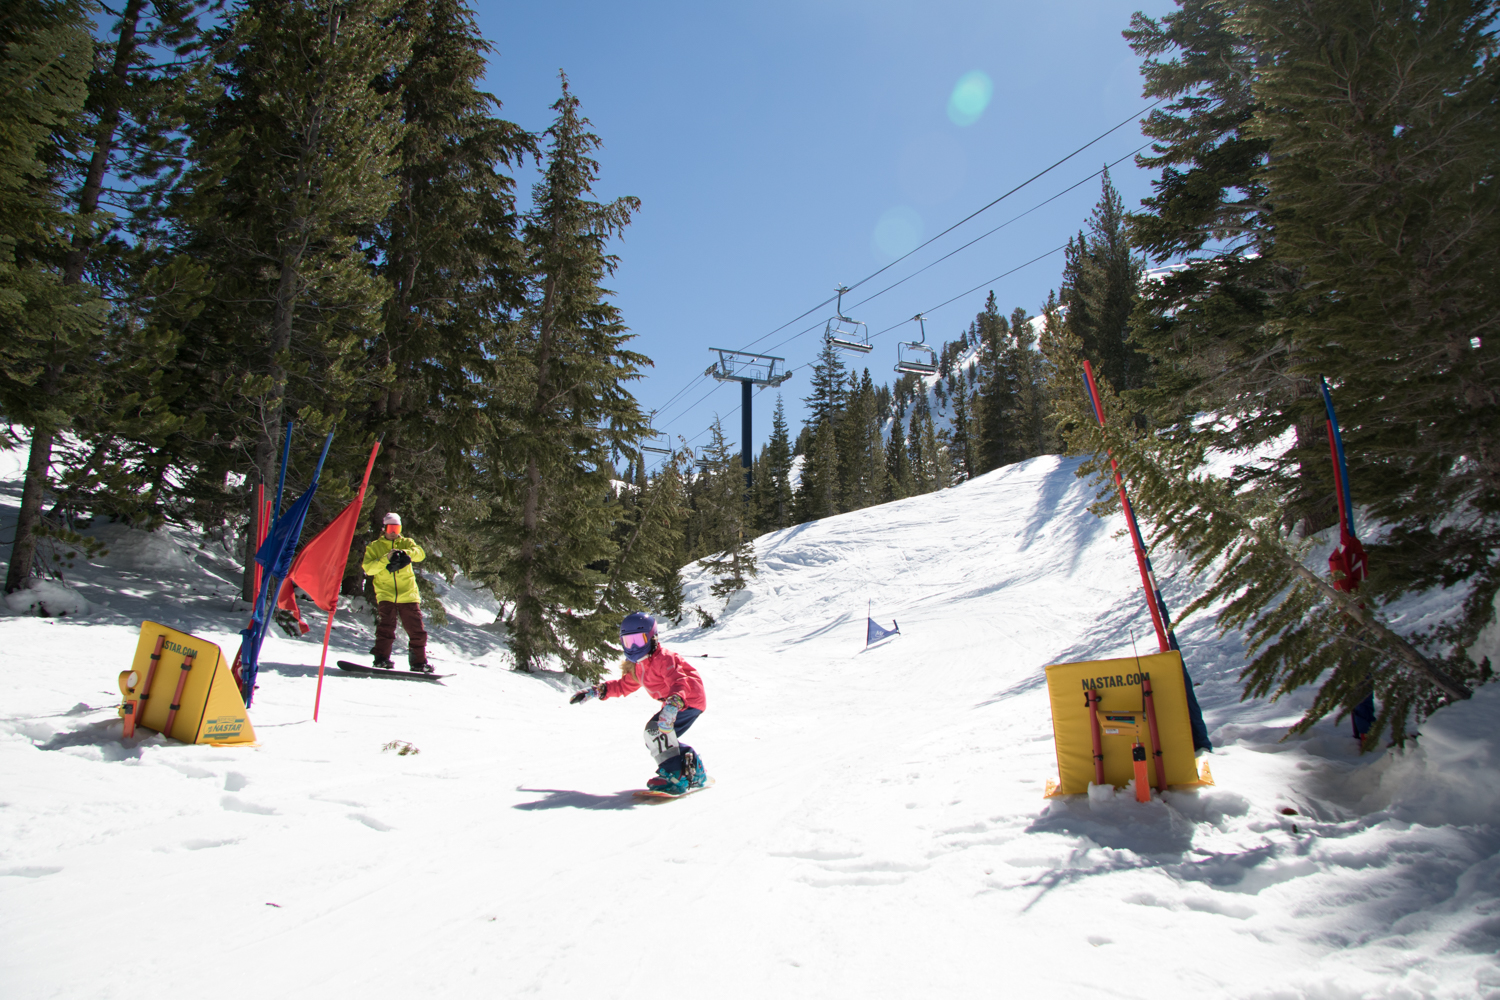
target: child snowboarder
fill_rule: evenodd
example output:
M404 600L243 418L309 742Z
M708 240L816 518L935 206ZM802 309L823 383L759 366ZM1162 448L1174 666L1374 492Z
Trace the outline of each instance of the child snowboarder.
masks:
M570 704L580 704L592 698L623 697L644 686L650 696L663 702L662 708L648 720L644 733L646 748L658 764L657 774L647 781L647 789L671 795L680 795L706 784L707 776L701 759L693 748L679 742L679 738L706 708L705 690L700 675L686 660L662 647L657 640L657 622L648 613L638 611L628 615L620 625L621 642L627 659L621 677L577 692L570 699Z

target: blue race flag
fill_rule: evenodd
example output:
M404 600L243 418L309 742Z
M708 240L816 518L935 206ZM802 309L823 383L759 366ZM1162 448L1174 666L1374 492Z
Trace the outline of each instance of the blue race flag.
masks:
M899 634L899 627L897 622L893 620L893 627L888 630L879 625L871 618L867 618L867 645L891 636Z
M255 556L256 561L265 569L261 592L258 597L249 627L241 631L242 640L240 660L241 680L241 693L247 708L251 706L258 674L259 656L274 607L267 600L268 594L273 593L272 577L279 581L289 572L307 514L318 487L321 473L333 436L331 432L327 436L309 488L283 513L279 515ZM283 455L282 476L283 481L292 428L289 422ZM278 498L282 490L278 484Z

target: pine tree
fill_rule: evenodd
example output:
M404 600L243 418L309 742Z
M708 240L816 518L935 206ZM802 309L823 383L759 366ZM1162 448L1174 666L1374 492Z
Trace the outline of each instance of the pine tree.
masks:
M953 458L955 482L963 482L973 477L975 466L972 441L972 398L967 379L968 368L956 369L952 377L953 386L951 393L954 407L951 452Z
M897 403L892 416L892 430L886 446L886 480L882 499L887 502L901 499L913 495L915 487L907 447L905 428L905 408Z
M546 172L533 191L533 207L524 224L528 292L518 343L506 366L528 388L523 398L501 386L497 405L512 404L509 417L490 441L488 455L501 488L513 495L518 522L495 527L515 546L500 571L512 592L511 647L517 669L531 671L548 656L557 656L579 677L597 676L616 639L614 622L606 614L575 611L594 607L602 580L596 567L614 556L610 537L609 482L613 474L608 452L629 450L647 431L647 422L625 386L648 360L624 347L630 336L600 282L615 269L616 259L606 253L607 242L627 225L640 203L631 196L603 204L588 200L599 166L588 155L599 146L563 76L562 95L553 106L557 116L548 131Z
M715 580L710 589L716 597L728 598L746 586L749 579L757 574L752 535L747 528L748 509L743 498L743 485L737 456L730 452L720 420L716 417L711 429L710 443L703 451L704 464L700 473L701 487L695 496L696 543L694 552L701 556L700 563Z
M1317 0L1303 5L1251 0L1237 23L1274 57L1253 80L1259 107L1250 130L1276 153L1263 174L1272 207L1273 259L1302 277L1284 324L1298 372L1309 381L1322 373L1335 383L1355 498L1394 530L1371 554L1375 588L1386 596L1469 580L1465 620L1444 633L1466 647L1490 619L1500 574L1500 414L1500 369L1486 354L1500 326L1500 211L1493 171L1500 149L1500 65L1495 58L1496 5L1472 0L1417 3L1388 0L1360 6ZM1317 464L1328 466L1325 442Z
M978 375L979 379L977 413L978 428L976 456L979 473L987 472L1013 461L1015 450L1013 421L1015 405L1014 374L1009 365L1011 357L1007 322L999 312L994 293L990 291L983 311L979 313L970 329L970 335L979 345Z
M765 498L761 505L762 519L761 530L777 530L791 525L793 514L793 495L790 483L792 456L783 401L778 393L770 440L763 451L764 465L757 475L757 486L764 486Z
M373 524L394 508L435 542L442 542L443 511L469 466L469 451L487 430L487 388L503 382L501 368L510 346L504 319L524 301L512 179L500 171L535 149L532 141L520 128L495 116L499 102L479 89L490 47L480 36L473 13L456 0L404 0L389 20L389 29L410 38L410 56L392 77L399 85L402 130L396 152L395 195L373 238L377 273L389 288L378 330L365 343L369 366L382 377L368 404L364 424L384 441L371 481Z
M248 455L230 455L233 466L251 468L250 485L276 483L284 427L292 415L311 446L296 449L289 483L306 482L306 453L357 401L368 383L361 343L376 330L388 287L369 267L370 239L395 200L401 126L399 70L408 61L410 36L388 28L395 0L366 0L333 6L302 0L241 0L213 42L225 58L218 70L223 94L188 125L194 159L187 195L175 209L185 251L208 266L216 281L200 315L187 325L179 355L182 372L209 381L218 409L209 416L222 440L241 441ZM348 480L335 471L360 466L369 443L348 432L336 435L332 485ZM252 572L247 559L244 585L248 594Z
M1080 342L1084 356L1092 361L1097 375L1120 392L1143 388L1149 380L1148 358L1131 343L1129 324L1145 265L1131 247L1126 231L1126 218L1122 202L1105 169L1103 173L1101 196L1089 220L1087 234L1081 233L1067 248L1061 297L1065 312L1065 323Z
M816 424L813 440L805 459L795 500L799 523L829 517L841 512L839 504L839 458L837 448L837 433L834 417L830 417Z
M875 413L876 403L874 387L869 371L865 368L861 381L855 382L852 376L847 406L839 421L839 443L838 448L841 509L847 511L861 509L878 503L884 480L876 457L881 455L883 448Z
M94 288L65 280L64 257L70 234L87 223L68 210L55 169L59 145L78 133L86 97L92 45L82 5L23 1L0 22L0 196L0 321L6 329L0 340L0 409L9 420L26 425L32 436L19 519L4 591L22 588L31 577L37 527L55 434L68 425L70 414L87 409L94 395L91 356L101 342L103 307Z
M815 431L818 426L830 420L835 420L844 407L846 390L845 378L846 371L838 350L832 344L825 341L813 369L811 381L811 394L803 400L809 409L808 424Z

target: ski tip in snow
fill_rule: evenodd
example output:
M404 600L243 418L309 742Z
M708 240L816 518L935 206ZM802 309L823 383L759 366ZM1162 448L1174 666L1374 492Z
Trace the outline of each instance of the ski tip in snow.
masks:
M686 797L710 788L715 784L715 779L710 776L705 784L698 788L693 788L683 793L674 795L649 789L640 789L635 791L635 797L642 800L656 802L669 801Z

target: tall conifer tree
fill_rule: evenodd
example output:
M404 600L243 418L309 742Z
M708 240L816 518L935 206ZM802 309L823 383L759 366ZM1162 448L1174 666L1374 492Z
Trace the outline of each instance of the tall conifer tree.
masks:
M493 474L513 496L516 520L501 531L515 542L502 572L516 601L511 617L511 647L518 670L532 670L551 654L582 677L597 676L616 639L608 614L575 611L595 606L602 579L594 566L613 557L608 502L613 471L608 453L628 450L648 432L647 421L625 386L649 359L624 347L630 336L601 282L617 265L606 244L628 224L640 201L630 196L605 204L589 200L599 167L589 154L600 145L564 77L548 139L546 171L533 193L534 207L524 222L528 294L514 353L508 360L526 390L523 397L505 391L498 405L510 404L511 417L489 442L489 458L498 465Z

